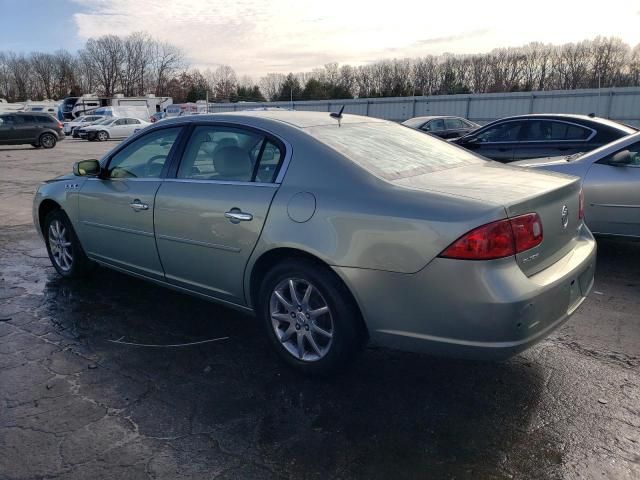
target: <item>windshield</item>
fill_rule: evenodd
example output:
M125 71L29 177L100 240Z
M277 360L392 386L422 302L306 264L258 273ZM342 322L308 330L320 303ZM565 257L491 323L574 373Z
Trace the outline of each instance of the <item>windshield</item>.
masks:
M319 140L333 148L373 174L388 180L400 179L469 164L478 164L486 161L472 153L434 137L419 132L410 128L389 122L359 123L310 127L305 130Z

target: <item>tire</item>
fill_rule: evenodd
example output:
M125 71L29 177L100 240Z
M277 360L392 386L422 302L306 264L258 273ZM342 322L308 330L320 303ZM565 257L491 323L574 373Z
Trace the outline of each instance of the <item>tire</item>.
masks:
M33 146L35 148L41 148L41 145L36 143L32 143L31 146Z
M48 149L54 148L57 142L57 138L52 134L50 133L45 133L41 135L39 139L39 143L43 148Z
M59 274L65 278L78 278L84 276L92 270L95 264L89 260L85 253L73 228L70 221L64 211L59 209L51 212L45 218L43 233L47 250L51 263Z
M319 376L327 376L348 366L362 347L365 339L359 311L346 287L334 273L326 267L301 259L285 260L271 269L263 279L258 296L257 312L266 329L270 342L281 359L290 366L306 375ZM292 301L290 281L293 281L296 298ZM308 300L305 300L309 284L312 288ZM329 309L324 313L318 313L325 308Z
M104 131L99 131L96 136L96 139L99 141L106 141L109 139L109 135L108 132Z

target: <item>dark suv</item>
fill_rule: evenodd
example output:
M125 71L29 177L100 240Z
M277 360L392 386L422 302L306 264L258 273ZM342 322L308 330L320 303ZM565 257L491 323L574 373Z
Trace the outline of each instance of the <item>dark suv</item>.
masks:
M30 144L36 148L54 148L58 140L63 140L65 136L62 125L57 119L50 115L45 113L24 112L18 112L0 115L0 145L9 145Z
M473 132L452 141L485 157L505 163L518 160L543 157L566 156L581 152L587 152L637 131L633 128L607 119L583 115L559 114L531 114L504 118L486 125Z

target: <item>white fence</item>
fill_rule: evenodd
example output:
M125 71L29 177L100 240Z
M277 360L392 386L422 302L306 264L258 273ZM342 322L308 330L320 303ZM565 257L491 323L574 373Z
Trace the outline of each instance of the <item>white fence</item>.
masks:
M259 107L278 107L309 111L336 111L344 104L344 112L375 117L397 121L402 121L415 116L432 115L452 115L464 117L481 124L508 116L532 113L564 113L587 114L594 113L599 116L638 126L640 126L640 86L639 87L613 88L522 92L487 94L467 94L407 97L367 98L340 100L247 103L211 103L208 108L210 113L241 110Z

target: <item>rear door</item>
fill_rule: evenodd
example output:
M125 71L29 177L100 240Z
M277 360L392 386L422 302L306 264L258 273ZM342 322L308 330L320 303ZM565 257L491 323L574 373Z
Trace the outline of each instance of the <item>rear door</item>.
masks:
M629 150L631 157L631 163L624 165L612 165L608 163L610 159L616 152L593 164L588 171L584 181L585 205L585 218L590 229L597 233L602 233L620 235L640 236L640 141L621 150Z
M185 149L174 179L166 179L158 192L155 209L155 226L158 249L167 280L173 284L236 304L245 304L243 281L245 266L261 233L270 205L278 186L276 176L285 154L285 148L281 142L260 131L211 124L195 126Z

